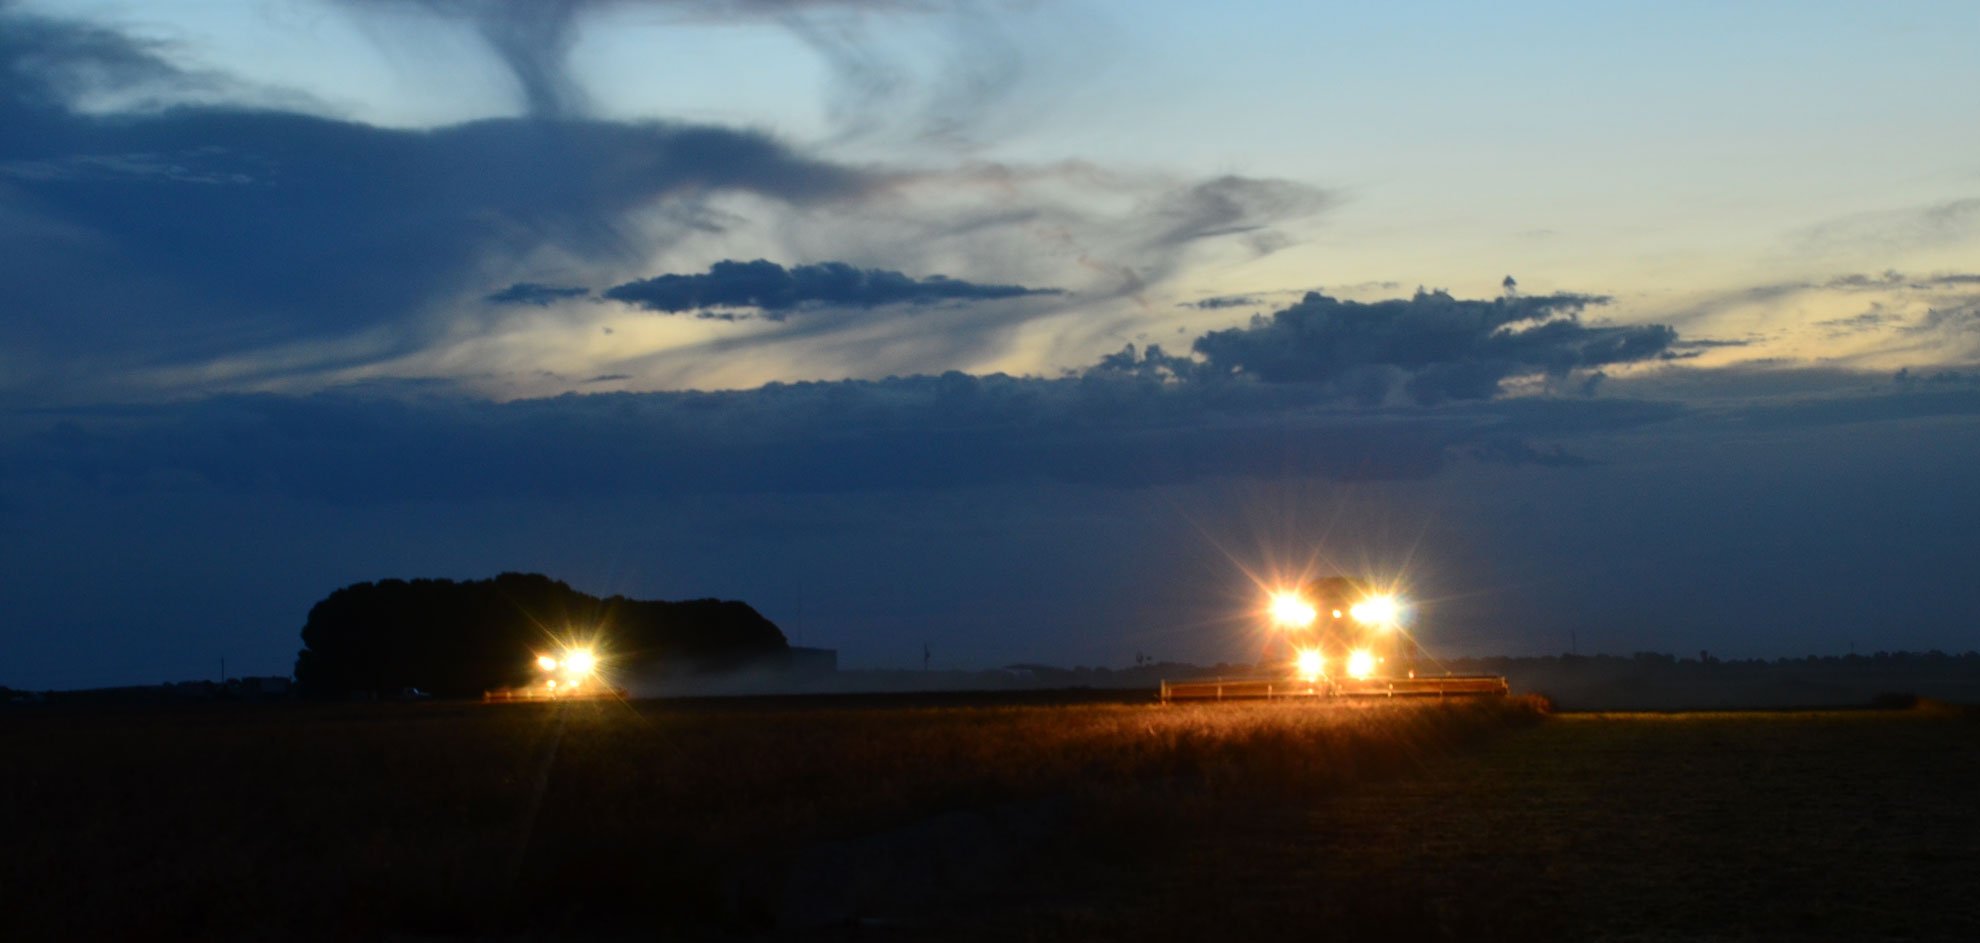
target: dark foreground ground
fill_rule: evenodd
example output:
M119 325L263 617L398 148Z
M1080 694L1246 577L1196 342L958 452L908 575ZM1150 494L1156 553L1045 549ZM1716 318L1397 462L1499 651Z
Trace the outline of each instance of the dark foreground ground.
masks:
M1545 724L1509 733L1474 752L1438 759L1416 774L1356 785L1336 795L1233 817L1081 902L1036 908L1001 923L1036 939L1312 939L1326 928L1356 928L1349 937L1413 940L1467 939L1784 940L1980 940L1980 726L1971 714L1929 707L1904 711L1868 711L1554 715Z
M220 706L169 711L17 711L1 714L0 939L1317 939L1980 939L1979 721L1958 708L1774 713L1539 715L1535 703L1171 706L1032 695L1017 703L981 698L530 705L426 704Z

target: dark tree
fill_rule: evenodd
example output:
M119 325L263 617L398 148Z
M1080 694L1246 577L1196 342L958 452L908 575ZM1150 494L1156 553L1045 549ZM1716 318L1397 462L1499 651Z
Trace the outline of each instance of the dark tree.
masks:
M674 602L592 597L540 574L504 573L489 581L393 580L355 584L335 591L312 608L302 632L304 646L297 659L294 676L307 694L334 695L355 691L393 691L412 686L441 696L473 696L491 687L522 683L533 676L532 653L551 650L562 639L597 635L612 664L626 670L720 671L786 655L789 645L779 628L743 602L708 599Z

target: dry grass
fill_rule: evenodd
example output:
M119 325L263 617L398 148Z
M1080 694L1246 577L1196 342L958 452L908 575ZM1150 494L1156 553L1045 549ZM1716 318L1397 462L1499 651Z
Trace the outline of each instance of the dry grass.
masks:
M298 706L144 714L18 714L0 718L0 744L15 771L0 783L0 832L10 836L0 880L11 900L0 921L0 937L75 936L250 938L345 938L391 932L450 935L594 933L614 929L733 925L732 875L825 839L875 832L950 810L1019 802L1068 802L1087 836L1130 835L1153 815L1190 815L1238 802L1282 802L1376 773L1413 768L1452 748L1537 714L1536 704L1518 700L1469 705L1098 705L994 708L684 711L617 704Z
M1980 867L1980 816L1970 785L1980 781L1980 728L1972 714L1928 707L1903 711L1569 715L1493 741L1485 749L1437 760L1417 775L1352 787L1319 801L1259 810L1194 838L1126 885L1082 891L1083 902L1007 915L986 925L986 936L1044 939L1310 939L1320 933L1391 941L1505 939L1980 940L1980 902L1971 891Z

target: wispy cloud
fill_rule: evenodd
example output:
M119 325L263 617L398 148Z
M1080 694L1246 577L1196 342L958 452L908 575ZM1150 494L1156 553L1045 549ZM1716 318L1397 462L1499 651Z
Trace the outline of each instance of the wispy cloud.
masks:
M1207 179L1079 164L857 165L825 158L757 130L589 118L563 59L578 20L619 4L379 0L351 4L364 17L393 6L427 21L392 28L474 28L505 58L533 103L526 116L406 131L218 98L190 107L97 114L74 109L76 88L219 86L144 45L94 25L1 11L0 70L19 79L0 92L0 115L12 132L0 141L0 210L13 222L0 236L0 278L22 286L22 323L0 328L42 371L7 378L13 394L76 399L80 376L222 388L243 378L301 388L416 363L460 376L510 368L452 348L517 326L550 331L551 318L490 317L489 304L567 314L570 285L616 285L629 302L640 294L627 280L644 272L688 272L731 259L835 260L867 275L848 303L1040 301L1000 307L941 325L954 338L889 337L884 361L890 371L974 364L998 355L1021 325L1041 317L1086 313L1067 333L1113 331L1191 261L1225 252L1268 253L1294 238L1285 227L1332 204L1331 194L1298 182L1229 175ZM684 17L973 16L970 4L647 4ZM800 326L697 341L696 355L739 356L761 344L816 344L820 353L872 343L869 319L821 318ZM651 347L614 350L592 366L561 366L571 376L628 371ZM657 310L680 303L679 289L713 290L714 268L700 280L644 286ZM785 312L774 294L758 298L751 311ZM598 336L598 325L577 317L568 330ZM75 233L60 246L31 232ZM956 359L911 362L919 349Z
M680 28L747 23L778 26L810 48L825 66L830 80L824 92L827 113L840 141L883 135L951 145L972 145L988 120L1030 80L1049 70L1034 54L1040 38L1016 34L1006 20L1022 10L975 0L338 0L363 18L385 10L414 11L443 24L471 29L514 78L525 114L549 119L591 115L591 102L570 61L584 20L629 11L659 14ZM906 47L895 35L905 30L914 37Z
M1796 237L1796 242L1805 250L1817 252L1853 251L1867 249L1887 252L1956 245L1980 238L1980 197L1947 200L1931 204L1856 214L1821 223L1803 230Z

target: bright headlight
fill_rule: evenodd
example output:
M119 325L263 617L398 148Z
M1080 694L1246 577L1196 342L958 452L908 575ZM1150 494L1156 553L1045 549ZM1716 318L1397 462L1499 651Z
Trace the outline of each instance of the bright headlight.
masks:
M542 671L551 672L556 670L559 663L554 657L547 655L539 655L536 660L537 665Z
M1363 680L1373 675L1377 664L1377 660L1371 651L1364 650L1355 650L1348 655L1346 669L1349 676L1357 680Z
M1369 598L1350 606L1350 614L1357 622L1384 627L1395 625L1400 613L1400 607L1394 596L1380 595Z
M1313 605L1294 593L1277 593L1272 597L1269 607L1270 615L1274 623L1280 626L1290 628L1304 628L1311 625L1317 617L1317 611Z
M1298 677L1301 681L1310 683L1319 680L1324 674L1325 659L1321 651L1317 649L1303 649L1297 652L1295 659L1295 670Z
M581 677L590 674L595 670L597 662L594 653L588 649L574 649L567 652L564 661L565 666L571 674Z

